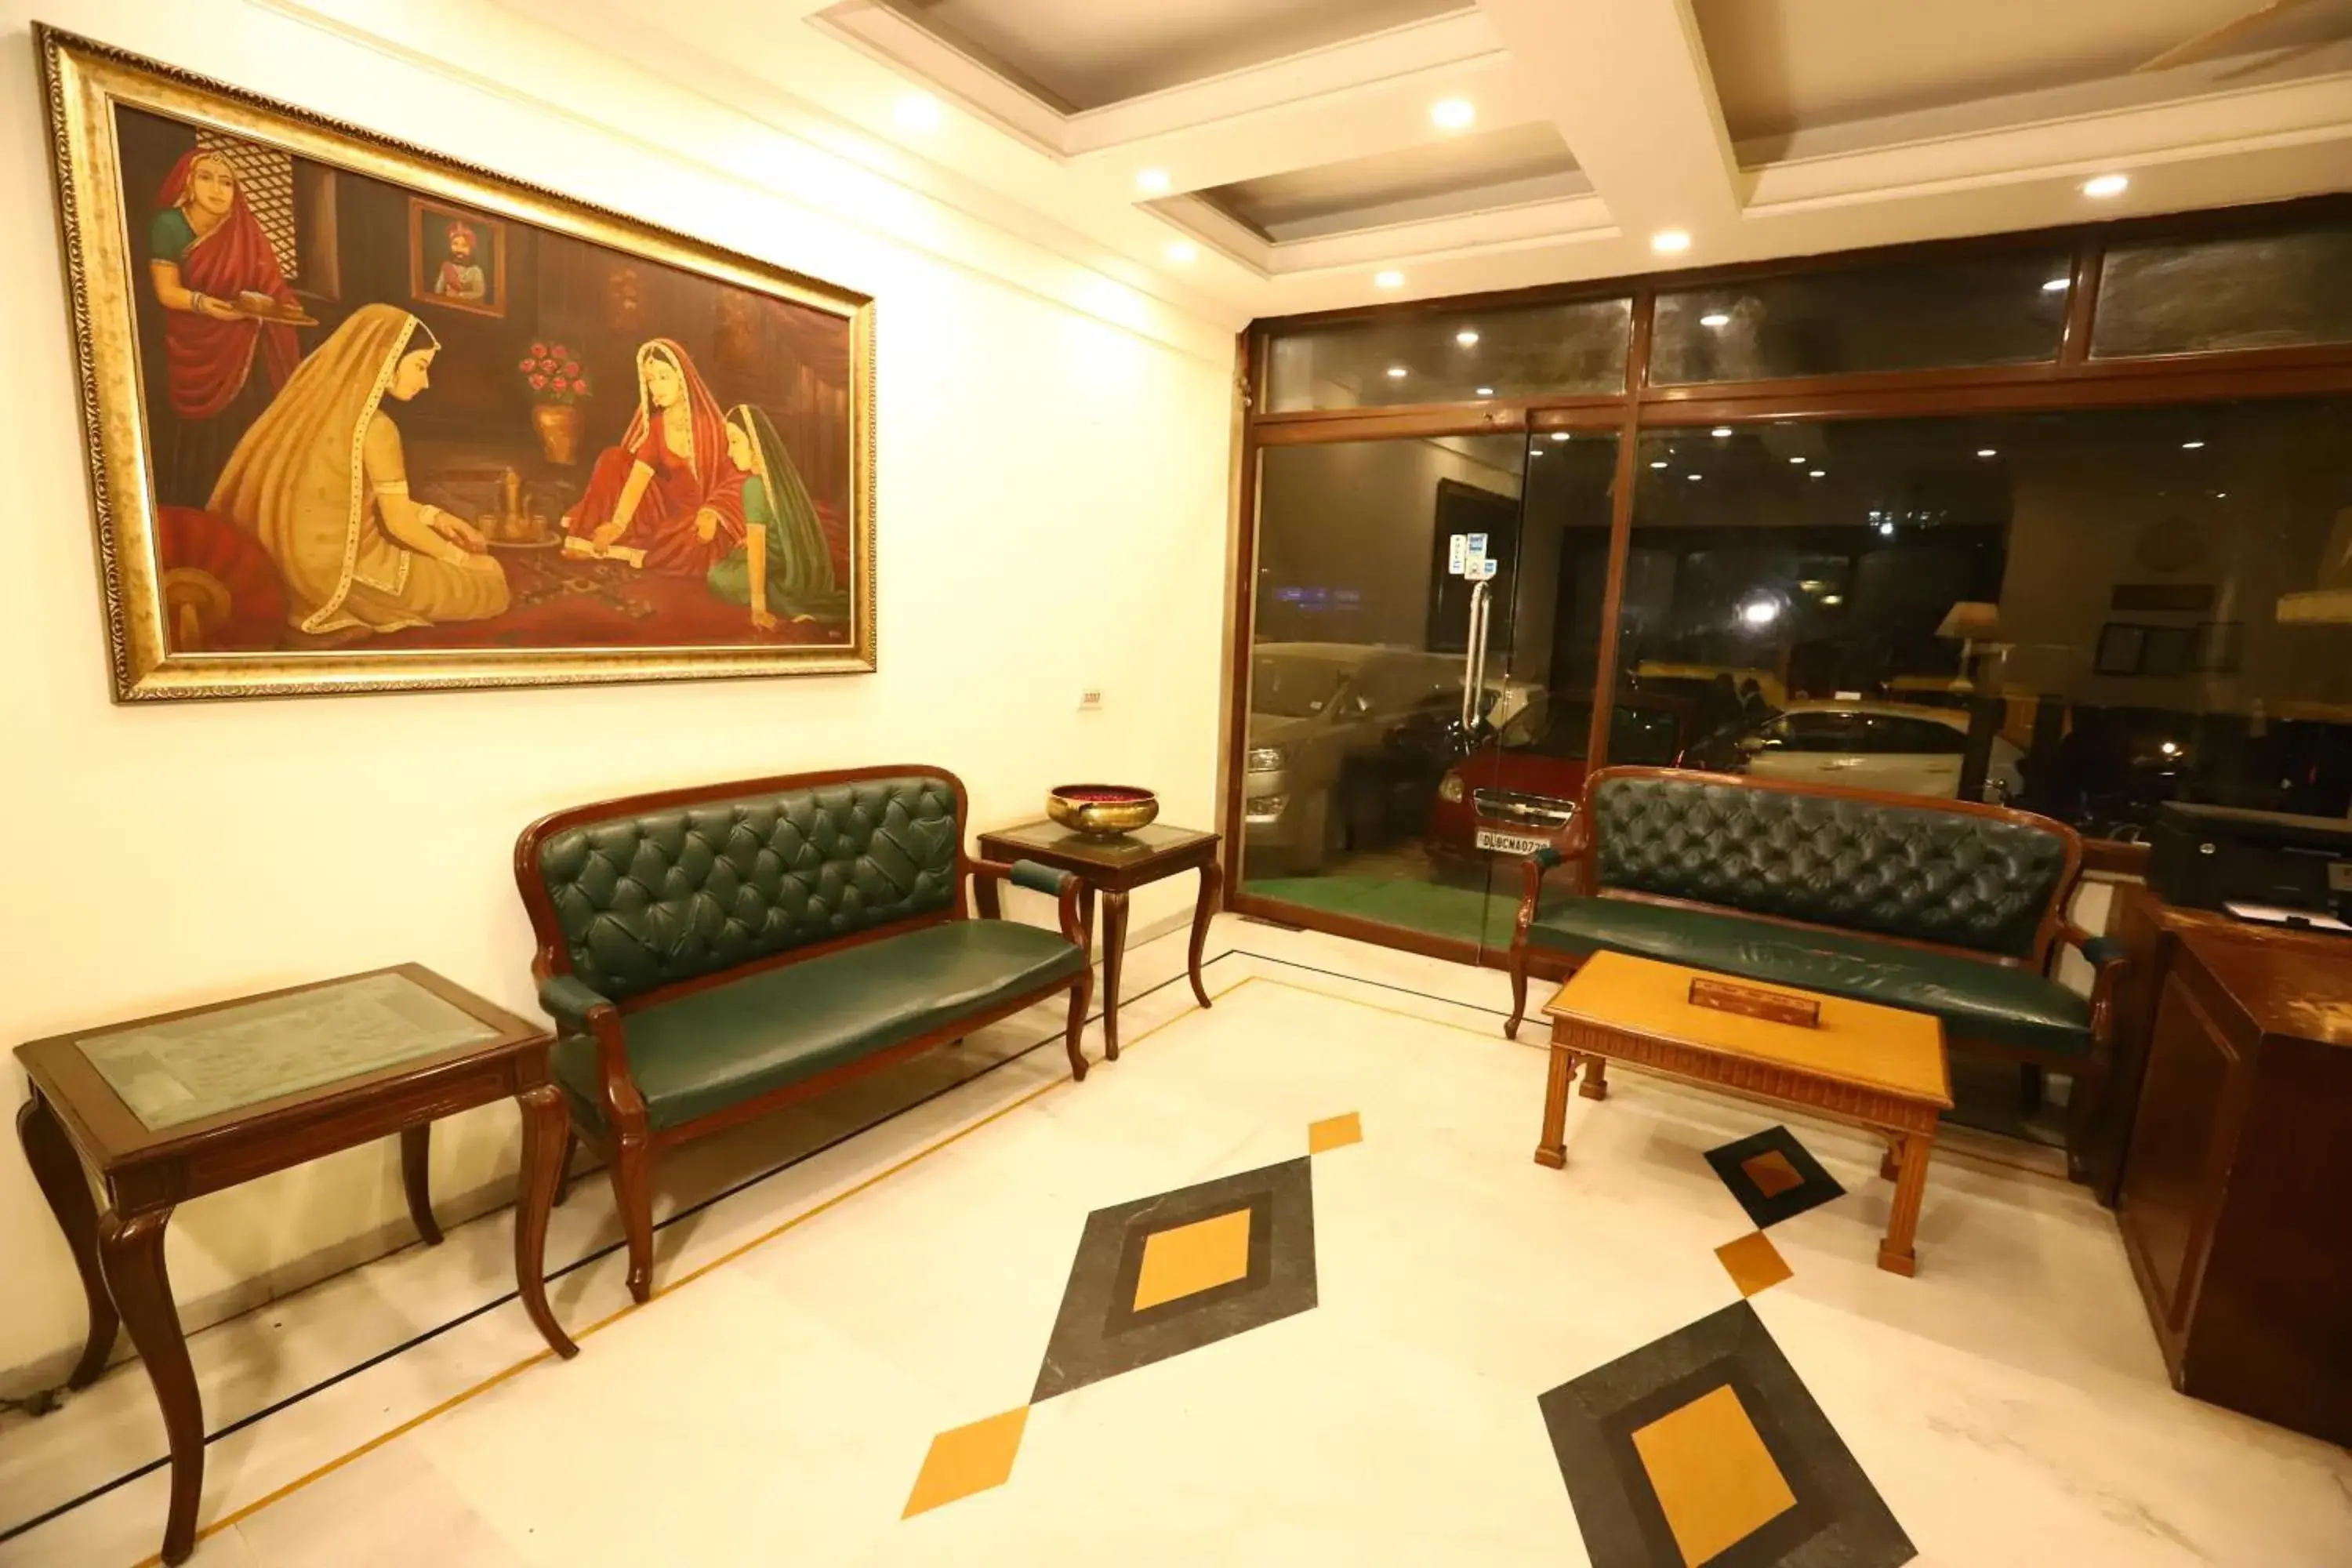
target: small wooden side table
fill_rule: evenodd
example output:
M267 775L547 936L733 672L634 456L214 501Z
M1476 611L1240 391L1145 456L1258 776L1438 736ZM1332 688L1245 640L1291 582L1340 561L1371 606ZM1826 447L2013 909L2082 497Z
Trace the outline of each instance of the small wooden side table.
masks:
M1025 858L1073 874L1082 880L1081 905L1090 961L1093 948L1095 895L1100 892L1104 910L1105 1035L1108 1058L1118 1059L1118 1006L1129 894L1133 889L1193 868L1200 879L1192 930L1188 970L1196 998L1204 1008L1212 1005L1202 980L1202 954L1223 876L1218 863L1219 834L1154 824L1112 839L1087 837L1047 820L980 834L978 841L983 858L1006 862ZM976 882L980 913L991 919L1001 915L999 885L992 878Z
M162 1556L176 1565L193 1552L205 1460L205 1426L199 1394L165 1270L164 1230L177 1204L396 1132L401 1134L405 1195L421 1236L438 1244L425 1174L432 1121L511 1096L522 1108L523 1150L515 1252L520 1294L531 1321L560 1356L577 1354L545 1299L544 1242L563 1152L569 1110L549 1075L550 1035L417 964L404 965L16 1046L33 1090L16 1120L28 1163L74 1254L87 1298L89 1338L68 1386L85 1387L104 1371L119 1328L127 1327L155 1390L170 1444L172 1489ZM98 1212L86 1169L97 1175L108 1205Z

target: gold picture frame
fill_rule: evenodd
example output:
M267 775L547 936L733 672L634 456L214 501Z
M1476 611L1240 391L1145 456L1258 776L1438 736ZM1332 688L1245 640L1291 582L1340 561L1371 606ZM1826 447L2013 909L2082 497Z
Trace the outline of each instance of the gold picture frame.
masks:
M46 26L37 26L116 700L127 702L866 672L876 669L874 301L869 296ZM497 221L501 231L498 300L509 319L409 298L407 218L380 250L356 249L373 217L366 204L415 199ZM170 310L252 318L237 404L209 416L202 375L222 362L192 318L185 353ZM253 510L231 476L257 468L266 430L330 480ZM209 244L205 268L240 255L268 280L226 299L204 293L179 266ZM558 295L587 337L577 357L616 366L588 396L595 368L545 360ZM343 528L341 587L314 588L306 542ZM211 151L229 216L187 239L204 201L194 169ZM159 195L126 185L126 127L150 179L159 157L185 143ZM280 394L302 377L327 413L303 425ZM657 476L614 501L608 481L634 460ZM494 365L462 333L519 332ZM438 383L463 419L404 400ZM310 294L297 262L302 246L327 247ZM478 591L495 574L495 595L420 592L445 578ZM331 451L349 452L348 524L339 483ZM382 441L372 422L396 413L410 426ZM466 447L476 427L498 432L487 450ZM344 397L331 379L345 361L356 365ZM683 494L649 510L645 496L666 486ZM699 352L715 363L708 386L689 362ZM180 500L163 500L162 451Z

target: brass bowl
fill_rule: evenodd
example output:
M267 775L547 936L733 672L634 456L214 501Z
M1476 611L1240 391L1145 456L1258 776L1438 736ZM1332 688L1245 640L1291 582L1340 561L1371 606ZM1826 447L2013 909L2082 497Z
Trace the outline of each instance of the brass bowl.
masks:
M1047 812L1052 820L1076 832L1092 837L1111 838L1144 826L1157 818L1160 802L1152 792L1129 786L1084 784L1060 785L1047 795Z

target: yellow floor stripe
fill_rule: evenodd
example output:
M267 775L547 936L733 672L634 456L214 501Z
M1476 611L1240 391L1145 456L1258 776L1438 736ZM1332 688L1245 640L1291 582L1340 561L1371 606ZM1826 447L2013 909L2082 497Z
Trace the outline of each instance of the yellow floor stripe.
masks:
M268 1494L198 1529L196 1541L205 1541L538 1364L554 1359L554 1352L543 1349L446 1399ZM793 1228L1053 1091L1074 1084L1064 1077L1042 1086L867 1178L780 1224L757 1237L662 1287L653 1297L656 1300L772 1240ZM572 1336L578 1344L640 1309L632 1302ZM1127 1051L1172 1024L1201 1016L1200 1010L1188 1008L1121 1043ZM1233 994L1260 979L1253 974L1215 994L1213 1002ZM139 1561L132 1568L162 1568L159 1552Z

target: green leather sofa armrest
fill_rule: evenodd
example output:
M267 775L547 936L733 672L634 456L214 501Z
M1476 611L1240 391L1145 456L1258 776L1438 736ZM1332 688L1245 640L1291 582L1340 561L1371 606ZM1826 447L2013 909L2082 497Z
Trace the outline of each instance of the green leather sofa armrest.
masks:
M1076 875L1025 859L1012 863L976 859L970 863L971 875L976 880L982 877L993 878L1055 897L1059 904L1061 931L1066 939L1084 948L1087 942L1078 907L1084 882Z
M573 975L567 973L543 977L539 984L540 1005L569 1033L585 1036L593 1033L590 1018L599 1009L613 1009L614 1004Z
M1066 887L1077 879L1073 873L1052 868L1033 860L1024 859L1012 863L1008 879L1014 885L1058 898Z
M2103 1063L2111 1041L2115 994L2126 960L2126 948L2118 939L2093 933L2070 920L2062 926L2061 941L2077 949L2096 972L2090 997L2092 1042L2095 1057Z

